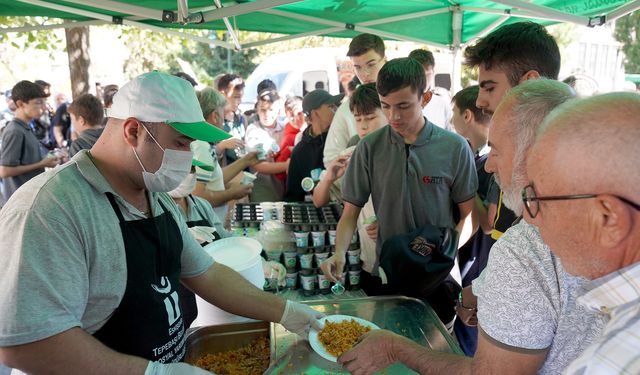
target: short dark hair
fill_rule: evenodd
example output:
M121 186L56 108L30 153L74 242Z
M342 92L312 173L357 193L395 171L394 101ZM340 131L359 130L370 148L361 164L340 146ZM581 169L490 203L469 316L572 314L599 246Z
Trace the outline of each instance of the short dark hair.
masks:
M349 101L349 105L350 111L354 114L365 115L374 113L376 110L381 108L381 104L375 83L369 83L358 86L352 94Z
M475 121L479 123L485 124L491 119L491 115L485 112L481 109L476 106L476 101L478 96L479 90L479 85L474 85L463 89L459 91L453 96L452 100L461 115L465 110L469 110L473 113Z
M408 56L410 58L416 59L420 64L424 66L425 65L434 67L435 65L435 60L432 52L425 49L416 49L412 51L411 51Z
M381 69L378 75L377 84L377 90L380 96L386 96L391 93L406 87L411 87L412 91L420 97L424 94L426 87L426 78L424 70L422 66L416 59L408 58L398 58L388 61Z
M43 80L35 80L34 83L43 88L43 89L47 87L51 87L51 84Z
M349 90L350 91L352 92L356 90L356 89L361 83L357 76L355 74L352 79L348 82L347 86Z
M117 92L119 89L118 85L113 84L109 84L104 87L103 92L103 101L104 107L108 107L107 108L111 106L113 102L113 97Z
M198 85L197 81L192 77L188 74L184 72L177 72L173 74L175 76L183 79L187 81L194 87Z
M24 80L19 82L12 88L11 92L11 96L15 103L20 100L26 103L33 99L46 98L47 96L42 86L27 80Z
M352 39L349 45L349 48L347 54L348 57L365 55L370 49L374 51L382 57L386 56L385 55L385 46L383 40L379 36L371 34L360 34Z
M556 42L543 26L532 22L518 22L501 27L486 36L473 46L468 47L464 52L465 64L474 67L482 65L486 69L490 69L495 66L504 71L512 87L518 85L521 77L530 70L535 70L543 77L557 80L560 68L560 53Z
M103 105L98 98L91 94L84 94L77 98L68 106L67 111L77 117L82 117L90 125L101 125L104 115Z
M239 75L233 74L225 74L218 79L217 87L218 91L226 91L231 85L233 88L233 90L240 90L245 88L245 84L243 79Z
M288 110L290 110L295 113L303 111L302 106L303 98L299 96L288 96L285 101L284 104L284 108Z
M264 79L259 83L257 87L257 92L259 96L262 91L268 90L271 91L277 91L277 89L276 85L272 80L268 79Z

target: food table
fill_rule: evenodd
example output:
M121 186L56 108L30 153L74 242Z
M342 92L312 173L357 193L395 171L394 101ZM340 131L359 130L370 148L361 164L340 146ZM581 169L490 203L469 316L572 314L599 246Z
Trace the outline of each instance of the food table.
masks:
M271 350L270 367L264 374L335 374L348 373L339 364L328 361L314 352L307 341L286 330L280 324L252 321L238 323L198 328L190 331L187 337L187 361L192 363L201 355L209 350L226 350L246 344L258 336L269 337ZM347 298L337 297L305 302L315 309L328 315L341 314L359 317L374 323L383 329L387 329L409 338L420 344L438 351L462 354L455 340L446 331L444 327L430 307L417 299L400 296L386 296ZM385 369L384 374L410 374L415 373L399 362Z

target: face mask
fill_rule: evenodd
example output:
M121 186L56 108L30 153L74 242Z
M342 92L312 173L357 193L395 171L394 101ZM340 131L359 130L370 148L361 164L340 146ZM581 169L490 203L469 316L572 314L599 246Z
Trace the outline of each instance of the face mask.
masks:
M187 176L190 173L193 155L192 151L181 151L169 149L164 149L147 129L143 124L143 127L159 148L163 150L163 157L161 165L158 170L154 173L147 172L138 155L134 147L132 148L137 159L143 170L143 178L145 186L150 192L168 192L177 188Z
M173 198L182 198L192 193L195 188L196 184L196 173L190 173L180 184L177 188L167 193Z

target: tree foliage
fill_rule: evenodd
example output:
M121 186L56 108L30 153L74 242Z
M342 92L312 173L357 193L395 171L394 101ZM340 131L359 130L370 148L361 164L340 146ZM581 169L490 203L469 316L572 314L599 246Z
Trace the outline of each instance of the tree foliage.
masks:
M616 39L623 44L622 48L625 55L625 70L629 73L640 73L640 11L636 11L621 18L616 21L615 36Z

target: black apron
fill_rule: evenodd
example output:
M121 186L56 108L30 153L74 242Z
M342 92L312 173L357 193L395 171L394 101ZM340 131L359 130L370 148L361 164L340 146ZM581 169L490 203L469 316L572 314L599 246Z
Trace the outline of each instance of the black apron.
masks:
M178 290L185 324L185 329L189 328L196 318L198 313L195 294L183 285L180 286ZM202 226L213 227L212 223L210 223L195 201L195 200L190 193L185 199L191 199L192 205L198 213L201 218L200 220L188 221L186 223L189 228L197 226ZM214 232L215 241L220 239L220 235L216 232ZM204 246L206 244L200 244Z
M185 329L179 302L178 289L180 285L181 255L183 244L179 228L168 209L159 201L163 213L156 217L130 221L125 221L112 193L106 193L110 203L119 220L126 253L127 269L127 282L123 299L105 325L94 334L97 339L110 348L119 352L163 363L182 361L185 354Z

